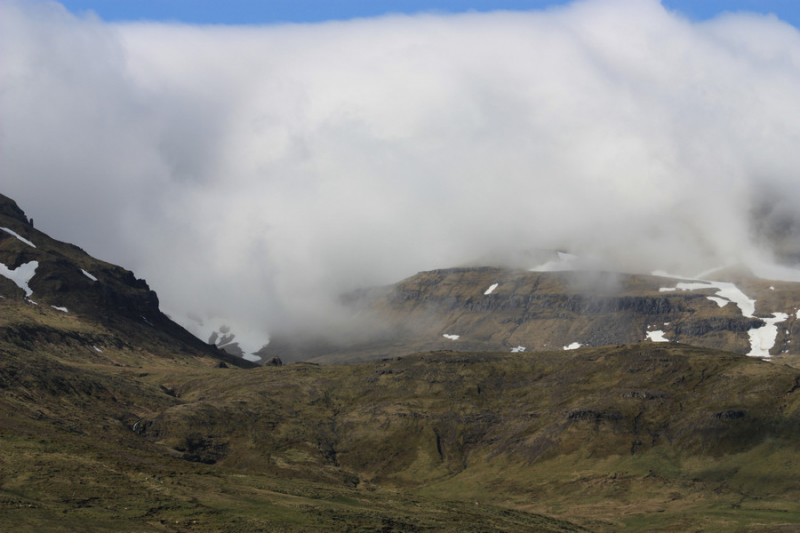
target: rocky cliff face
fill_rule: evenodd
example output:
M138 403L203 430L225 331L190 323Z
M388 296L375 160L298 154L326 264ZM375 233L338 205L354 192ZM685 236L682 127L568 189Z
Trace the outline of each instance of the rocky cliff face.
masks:
M770 355L787 358L799 353L797 311L800 302L800 284L767 281L744 275L723 281L690 281L662 276L587 272L536 272L483 267L446 269L420 273L395 285L362 291L350 295L344 300L352 309L367 310L382 324L372 341L338 344L317 339L300 343L278 338L269 354L287 358L309 356L323 362L372 359L429 350L488 351L535 351L632 343L644 341L676 342L749 354ZM774 320L773 313L783 313L784 319L771 326L766 320ZM747 302L738 300L754 300L754 312L747 312ZM719 296L721 286L727 291Z
M37 229L13 200L0 194L0 303L7 306L26 305L43 313L58 313L113 330L123 337L152 337L172 346L176 351L191 350L239 364L239 358L230 357L194 337L160 311L158 298L144 280L136 278L133 273L121 267L95 259L76 246L56 241ZM1 325L7 337L11 330L20 326L10 318ZM24 325L29 329L34 326Z

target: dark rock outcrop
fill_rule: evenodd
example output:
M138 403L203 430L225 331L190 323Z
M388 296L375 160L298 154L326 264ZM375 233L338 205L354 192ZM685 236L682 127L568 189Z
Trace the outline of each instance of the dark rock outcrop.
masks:
M6 231L0 231L0 263L13 270L34 260L37 264L35 272L28 285L32 293L29 299L40 305L52 306L71 314L120 332L120 338L133 338L144 335L154 338L165 345L173 345L176 352L189 351L206 355L241 367L252 367L257 365L240 358L218 351L195 337L160 311L158 296L144 280L136 278L132 272L121 267L93 258L77 246L57 241L32 226L25 214L12 199L0 195L0 226L8 229L20 237ZM21 300L27 296L6 277L0 277L0 285L4 297ZM18 331L5 331L1 335L12 336L22 343L30 333L23 329Z
M274 356L265 363L265 366L271 366L275 367L282 366L283 364L282 360L278 356Z

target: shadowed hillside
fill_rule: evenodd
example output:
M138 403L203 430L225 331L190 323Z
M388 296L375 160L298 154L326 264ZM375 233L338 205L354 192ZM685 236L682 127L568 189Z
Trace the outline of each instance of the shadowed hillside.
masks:
M0 259L5 267L0 298L0 513L3 529L18 532L102 531L203 532L221 531L440 532L785 531L800 522L800 370L774 361L681 344L644 342L556 351L433 351L380 359L381 349L343 354L343 359L364 357L378 360L346 365L295 364L257 368L194 339L159 312L155 295L128 271L93 259L74 246L56 242L34 229L13 202L0 202ZM706 319L705 294L695 294L695 308L671 294L658 296L660 279L623 276L622 289L601 298L577 291L566 274L533 274L485 269L430 272L369 297L370 305L394 307L423 318L420 301L449 310L464 336L444 346L491 346L504 338L469 339L508 326L507 318L526 309L532 323L558 328L574 320L579 335L589 313L605 319L629 312L671 317L678 325ZM777 307L791 293L776 285L762 300ZM535 277L536 290L517 298ZM537 299L552 303L535 308L527 303ZM488 279L498 286L486 295Z

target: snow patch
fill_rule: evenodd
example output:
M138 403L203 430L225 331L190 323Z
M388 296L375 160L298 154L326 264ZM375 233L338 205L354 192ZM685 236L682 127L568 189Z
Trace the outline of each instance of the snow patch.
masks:
M736 304L745 318L755 318L755 300L748 297L732 283L711 281L678 282L675 288L681 290L717 289L716 297L707 297L722 307L730 301ZM747 356L770 357L769 351L774 346L778 332L777 324L788 319L789 315L781 312L774 312L772 318L762 318L766 325L748 331L751 349ZM796 316L800 319L800 311L796 311Z
M460 338L460 335L446 334L445 334L442 336L451 340L456 340Z
M583 346L582 344L577 342L574 342L567 346L564 346L563 349L566 350L572 350L577 349Z
M99 348L96 346L91 347L97 352L99 353L103 353L103 351Z
M707 297L708 299L717 303L720 308L724 307L731 301L723 298L713 297Z
M484 293L484 295L488 295L492 293L498 286L499 284L497 283L495 283L489 287Z
M664 332L661 330L655 330L653 331L649 331L646 333L647 339L653 342L671 342L664 337Z
M747 355L751 356L770 357L769 350L774 346L778 331L777 324L788 319L788 315L780 312L774 312L772 318L763 318L766 325L759 328L752 329L748 331L751 347L751 351Z
M94 276L85 270L81 269L82 273L87 277L93 281L98 281L98 279Z
M39 264L38 261L32 261L21 265L15 269L11 270L5 265L0 262L0 274L14 282L19 287L24 290L26 294L26 298L30 296L32 292L28 285L30 281L34 276Z
M0 227L0 230L4 231L9 234L15 237L19 240L28 245L34 248L36 248L36 246L30 241L24 238L15 232L9 229L4 227Z
M769 289L774 291L775 289L775 287L774 286L770 286Z
M65 313L69 313L67 308L65 307L60 307L51 305L51 307L57 310L61 311Z
M679 282L674 289L666 288L660 288L659 291L672 290L677 289L683 291L687 291L707 289L717 289L716 296L729 300L736 304L740 309L744 317L753 318L755 310L755 304L756 300L748 298L742 291L732 283L726 282L708 281L691 282Z
M527 347L522 346L518 346L511 349L511 353L514 353L525 352L526 348Z

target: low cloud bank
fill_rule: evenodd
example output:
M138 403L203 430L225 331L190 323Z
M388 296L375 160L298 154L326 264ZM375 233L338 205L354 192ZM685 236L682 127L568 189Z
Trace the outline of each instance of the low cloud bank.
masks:
M542 249L560 249L624 271L665 270L689 274L738 261L765 264L797 259L800 248L800 189L796 186L800 164L800 31L774 18L740 14L694 24L667 10L656 0L590 0L543 12L397 16L321 24L238 27L155 24L111 25L92 17L75 17L57 4L2 2L0 166L3 193L15 198L45 232L80 245L98 257L128 266L154 286L167 312L221 317L249 332L300 330L335 320L337 295L360 286L390 283L419 271Z

